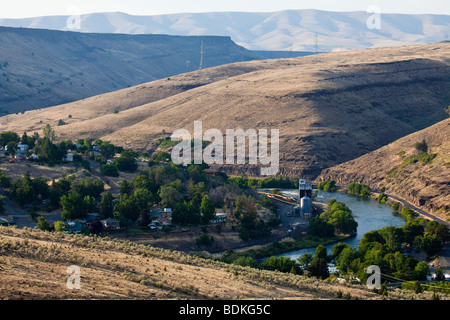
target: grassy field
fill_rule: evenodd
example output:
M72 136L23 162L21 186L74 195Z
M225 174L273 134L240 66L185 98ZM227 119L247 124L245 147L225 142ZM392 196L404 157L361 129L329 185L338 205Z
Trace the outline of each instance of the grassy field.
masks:
M5 299L121 299L250 299L337 299L339 293L350 299L382 299L380 295L370 292L363 286L320 280L297 275L235 266L174 251L156 248L123 240L46 232L30 229L18 229L10 227L0 227L0 298ZM388 299L431 299L432 293L415 294L410 291L401 291L397 289L390 289ZM66 286L70 276L66 269L73 264L80 268L80 289L70 289Z

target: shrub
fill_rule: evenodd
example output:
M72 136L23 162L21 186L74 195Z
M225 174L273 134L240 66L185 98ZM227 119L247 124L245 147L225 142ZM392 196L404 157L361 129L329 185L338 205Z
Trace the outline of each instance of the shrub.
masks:
M393 212L398 212L400 207L400 203L398 202L394 202L391 207Z
M214 238L213 236L209 236L205 234L203 234L197 238L196 239L196 244L200 246L201 245L209 246L214 242Z
M415 144L415 148L419 151L423 152L427 152L428 151L428 147L427 144L425 140L422 140L422 142L418 142Z
M100 171L102 175L114 177L118 177L119 175L119 171L116 165L112 164L104 164L100 166Z

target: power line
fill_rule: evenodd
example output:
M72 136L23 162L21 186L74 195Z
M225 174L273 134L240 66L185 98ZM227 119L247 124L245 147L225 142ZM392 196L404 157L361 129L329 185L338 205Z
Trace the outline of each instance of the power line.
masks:
M410 282L410 280L400 279L393 276L388 275L381 273L379 274L382 276L384 276L384 278L390 278L396 280L400 282ZM450 290L450 287L445 287L429 284L421 284L419 285L424 286L436 288L441 288L446 290Z

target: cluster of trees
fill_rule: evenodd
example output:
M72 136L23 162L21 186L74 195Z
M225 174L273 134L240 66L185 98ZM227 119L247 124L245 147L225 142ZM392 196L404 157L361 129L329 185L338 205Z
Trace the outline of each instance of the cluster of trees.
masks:
M74 148L74 146L70 140L65 140L58 143L54 143L55 137L55 132L48 124L43 130L43 137L40 137L38 133L36 133L32 136L28 136L25 132L21 138L14 131L6 131L0 134L0 145L3 147L7 146L7 151L12 155L16 154L18 144L24 144L28 145L29 153L34 153L39 157L39 161L43 162L47 162L51 165L62 162L67 153L68 149Z
M257 216L257 204L255 199L251 196L242 195L237 198L235 206L234 215L240 223L238 230L240 238L244 240L247 240L256 238L269 236L271 233L271 228L268 223L265 222Z
M331 192L333 192L337 190L336 183L334 180L330 180L326 181L320 182L318 184L318 189L321 190Z
M23 178L19 178L11 182L11 179L2 173L0 182L3 187L9 187L9 192L11 200L22 206L30 205L34 208L43 207L49 211L62 207L62 214L63 220L71 220L85 218L89 212L98 212L97 199L104 190L104 185L102 181L98 179L85 178L77 182L73 176L64 177L58 180L49 181L49 179L39 176L32 178L27 170ZM42 204L46 199L46 205ZM1 181L7 181L2 184Z
M247 266L259 266L265 269L299 274L303 274L303 270L308 270L310 275L323 279L329 278L328 263L335 263L341 275L351 275L359 277L362 282L366 282L368 276L366 272L367 266L376 265L380 267L382 273L399 279L410 281L422 281L426 279L430 271L427 263L405 254L401 252L402 248L413 246L417 249L426 252L428 256L437 254L442 248L444 243L450 240L450 234L447 227L434 221L428 221L416 219L399 228L392 226L366 233L360 242L358 250L347 244L339 242L333 247L330 256L324 246L320 245L316 248L314 255L307 253L294 260L287 257L270 257L260 265L251 257L240 257L232 263Z
M404 227L396 227L392 226L366 233L361 240L357 250L346 244L340 243L333 247L330 259L335 260L338 268L341 273L358 275L361 279L366 279L365 270L369 265L378 265L383 273L404 280L425 280L430 271L427 263L423 261L419 262L416 258L407 255L402 252L406 248L413 247L418 250L423 251L429 256L435 255L442 250L444 243L450 239L449 231L447 227L434 221L415 220L407 222Z
M368 185L364 184L357 183L353 182L353 183L348 184L347 189L347 193L365 199L370 197L370 188Z
M62 220L66 221L70 220L83 219L87 217L89 213L94 213L99 211L99 207L97 203L97 200L104 190L104 185L102 181L98 179L94 180L87 178L78 182L73 182L68 192L63 194L60 198L60 204L62 207Z
M328 204L327 210L315 217L311 219L308 225L308 233L313 236L324 238L331 237L337 234L351 234L357 231L356 230L358 225L354 219L349 208L344 204L333 199L331 199Z
M47 182L47 178L39 177L31 178L28 171L27 171L22 179L19 178L10 184L10 198L17 203L22 206L29 204L38 204L43 202L41 201L49 198L50 194L50 188Z
M243 175L237 177L229 177L229 181L236 183L242 189L253 188L251 189L266 188L298 188L298 179L293 179L289 177L282 176L278 177L267 177L262 179L250 178Z

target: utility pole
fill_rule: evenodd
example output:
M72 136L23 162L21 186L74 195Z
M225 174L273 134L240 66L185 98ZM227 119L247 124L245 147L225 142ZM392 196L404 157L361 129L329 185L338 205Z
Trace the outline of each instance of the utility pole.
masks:
M201 41L200 56L200 62L199 69L200 71L203 67L204 53L204 49L203 40Z

